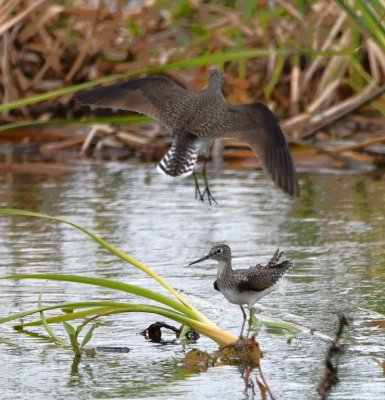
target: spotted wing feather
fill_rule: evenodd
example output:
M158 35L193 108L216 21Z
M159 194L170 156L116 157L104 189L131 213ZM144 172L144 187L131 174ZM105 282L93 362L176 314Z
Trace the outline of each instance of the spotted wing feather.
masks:
M247 270L247 274L243 276L238 285L238 289L240 292L245 291L251 291L260 292L265 290L273 286L292 266L292 262L286 260L281 263L270 266L263 267L259 266L254 267Z
M172 80L164 76L155 76L131 80L102 87L95 88L77 93L74 98L83 104L104 108L108 108L128 110L144 114L162 121L164 112L164 103L177 104L184 98L190 98L196 95L184 89Z

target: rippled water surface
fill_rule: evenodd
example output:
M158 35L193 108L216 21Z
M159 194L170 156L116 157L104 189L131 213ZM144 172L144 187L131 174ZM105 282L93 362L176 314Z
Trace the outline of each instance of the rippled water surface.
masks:
M336 329L336 313L341 311L354 319L344 338L347 346L339 367L340 382L331 395L330 399L385 399L385 375L373 358L385 359L385 331L365 325L368 320L381 318L384 313L385 253L385 181L362 175L301 175L302 197L293 201L274 188L261 173L246 171L212 171L210 175L213 192L219 203L211 207L195 200L192 179L175 181L161 176L152 167L131 163L110 163L98 168L72 175L46 176L5 174L0 176L0 206L27 209L63 217L88 228L151 267L187 296L191 302L224 329L238 334L242 317L238 306L230 305L212 286L216 272L215 261L187 267L188 263L206 254L213 243L223 241L232 246L235 267L246 267L258 262L266 262L279 246L296 264L278 289L260 301L261 313L312 328L332 337ZM34 335L24 335L13 331L11 322L0 326L0 382L2 399L108 399L112 398L259 399L260 395L245 387L238 367L216 367L202 373L187 371L176 363L190 349L177 345L161 345L148 342L138 333L162 317L149 315L121 314L108 319L110 324L96 329L92 342L94 346L127 346L132 350L127 353L97 352L95 357L84 357L77 371L73 366L73 356L70 351L56 346ZM153 289L158 288L149 277L112 256L79 231L65 225L38 219L0 216L0 274L52 272L105 277L141 285ZM288 343L285 337L262 329L257 337L264 354L262 368L276 399L317 399L316 389L322 375L324 358L329 342L316 336L301 334ZM130 300L129 296L94 287L50 282L44 289L43 304L90 300ZM5 281L0 282L1 316L36 307L42 281ZM202 337L196 346L207 351L216 350L216 344ZM44 335L43 329L35 328L31 332ZM65 337L61 328L56 326L57 332Z

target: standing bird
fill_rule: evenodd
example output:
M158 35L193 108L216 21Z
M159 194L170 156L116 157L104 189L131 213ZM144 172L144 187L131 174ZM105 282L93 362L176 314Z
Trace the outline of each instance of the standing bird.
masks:
M214 138L234 138L248 144L257 156L263 168L276 185L291 196L299 196L299 187L294 164L286 140L276 117L267 106L259 102L243 105L231 105L227 103L222 93L224 74L216 69L211 69L207 88L198 93L186 90L166 76L151 76L79 92L74 97L82 104L105 108L123 109L138 112L159 120L170 132L173 140L171 147L159 163L158 170L173 177L189 175L193 173L200 149L208 147Z
M283 254L278 249L266 266L258 265L245 269L233 270L231 263L231 250L229 246L225 244L213 245L208 255L190 263L190 266L208 259L213 259L218 261L217 279L214 283L214 288L222 293L225 298L231 303L240 305L243 316L243 322L239 338L242 338L244 327L247 317L243 305L248 305L250 313L248 335L251 327L253 312L253 305L264 296L272 291L274 286L277 282L292 266L292 262L286 260L282 262L278 263Z

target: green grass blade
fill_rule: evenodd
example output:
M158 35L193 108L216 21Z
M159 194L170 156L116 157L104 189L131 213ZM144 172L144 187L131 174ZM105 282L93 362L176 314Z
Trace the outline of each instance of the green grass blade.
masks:
M1 105L0 106L0 112L2 112L32 104L57 97L74 93L77 91L87 89L99 84L102 84L121 79L136 77L143 74L150 74L163 72L174 69L178 69L194 67L205 65L218 64L229 61L234 61L246 58L265 56L272 53L275 50L267 49L259 49L255 50L251 50L235 52L219 53L200 56L192 59L186 59L167 64L144 68L118 74L88 82L54 90L49 92L36 95Z
M65 314L59 317L46 318L47 323L53 323L56 318L58 322L91 316L96 317L101 314L107 315L124 312L147 312L154 313L176 320L182 324L187 325L217 342L219 345L224 346L235 342L236 338L234 335L220 329L197 310L191 306L166 282L150 269L102 239L85 229L71 222L47 215L24 210L6 209L0 209L0 215L11 215L26 216L44 218L65 223L78 229L92 238L114 254L147 273L165 287L178 298L179 302L161 294L134 285L113 281L108 279L70 275L44 274L24 274L7 276L0 279L45 279L95 285L128 292L160 302L174 309L172 310L150 305L130 305L126 307L118 306L113 306L93 307L87 310ZM77 307L81 308L92 302L84 303L73 303L50 307L40 308L36 310L19 313L6 317L0 319L0 323L2 323L29 315L35 313L61 307L66 307L66 312ZM22 326L30 326L31 322L27 324ZM36 323L43 324L41 320Z
M22 274L18 275L13 275L1 277L0 280L7 279L45 279L58 281L79 283L97 286L122 291L144 297L154 301L159 302L177 310L193 318L196 317L195 313L188 307L168 297L153 291L138 286L102 278L71 275L45 274Z
M370 29L366 21L358 16L354 7L349 5L346 1L347 0L336 0L337 4L345 11L350 18L359 28L369 34L370 30Z
M74 223L55 217L44 214L23 210L11 209L0 209L0 215L11 215L35 217L48 219L64 223L76 228L89 236L113 254L144 272L161 284L164 287L172 294L199 319L208 323L212 323L207 317L202 314L191 305L174 289L162 278L148 267L109 243L86 229Z
M71 312L58 316L51 317L46 319L47 323L61 323L64 321L69 321L81 318L94 317L99 314L104 316L126 312L144 312L156 314L166 317L178 322L183 325L186 325L215 341L222 346L232 343L238 338L228 332L224 331L212 324L208 324L177 312L173 310L157 306L138 304L111 302L105 302L83 302L67 303L36 309L14 314L8 317L0 318L0 324L6 322L26 317L44 311L59 309L66 311L70 311L77 309L88 308L87 310L76 312ZM40 320L18 325L19 327L38 326L42 325L42 321Z
M382 12L379 17L374 14L367 0L355 0L354 4L349 3L345 0L337 0L337 4L344 10L353 22L361 31L365 35L377 41L378 44L385 50L385 30L382 23L381 19L385 10L382 5L379 9L378 4L377 5L377 10L382 8Z
M285 64L286 58L284 55L280 54L277 58L277 62L272 75L271 79L267 85L264 88L265 97L267 101L270 101L271 95L275 87L278 83L281 77L282 77L283 71Z
M379 23L379 18L375 15L373 13L367 2L368 1L364 1L356 0L356 6L361 15L360 16L360 20L365 20L368 27L369 27L368 36L372 38L378 42L382 49L385 49L385 32L383 27L381 23Z
M80 347L83 348L87 345L92 338L94 330L100 326L99 323L95 323L88 331L84 337L83 339Z
M147 122L153 120L149 117L140 115L123 115L121 116L112 116L88 118L76 119L62 119L40 120L31 120L19 121L6 124L0 126L0 132L4 132L9 130L30 127L38 126L61 125L82 125L105 124L111 125L120 124L133 124Z
M254 320L252 324L253 328L265 327L270 329L274 329L294 335L301 333L303 333L302 329L301 329L297 326L289 322L265 320L258 317Z
M130 303L110 302L100 301L94 301L90 302L65 303L52 306L48 306L13 314L7 317L0 318L0 324L1 324L15 320L19 320L31 315L39 313L43 311L49 311L61 309L66 314L46 319L48 323L60 323L66 320L72 320L97 315L102 310L112 309L116 310L120 308L125 309L134 308L139 305L134 305ZM20 324L20 326L35 326L45 324L42 320L38 322ZM78 312L74 312L72 310L83 309L88 308L84 314ZM138 306L155 307L150 305L140 305ZM177 314L183 317L183 314ZM160 307L156 306L157 310Z
M38 298L38 304L40 316L42 323L46 331L55 343L59 344L66 347L67 343L56 335L47 322L44 313L42 303L42 299L43 287L40 292Z
M172 315L174 320L177 316L181 318L183 317L190 321L195 321L194 320L172 310L157 306L138 304L127 304L126 307L95 307L83 310L51 317L47 318L46 320L48 324L66 323L70 321L92 317L95 318L114 314L130 312L151 312L155 310L164 312L168 311L168 315ZM28 322L19 325L17 326L24 327L40 326L43 325L43 321L39 320ZM74 335L76 331L69 330L68 333ZM74 329L71 325L68 326Z
M316 52L311 49L301 49L297 51L287 50L259 49L249 50L230 52L221 52L214 54L207 54L193 58L178 61L167 64L150 67L113 75L96 80L50 91L50 92L35 95L4 104L0 105L0 112L8 111L13 109L22 107L60 96L71 94L81 90L90 88L97 85L114 81L121 79L136 77L143 74L153 74L173 70L186 68L199 67L203 65L222 64L231 61L239 61L245 59L264 57L271 54L295 54L293 53L313 55L313 54L329 56L338 55L346 55L351 54L352 50L348 49L334 51Z
M88 310L47 318L47 323L62 323L63 321L67 321L94 316L106 316L120 313L133 312L142 312L155 314L163 316L178 322L183 325L186 325L200 333L210 338L222 346L227 345L236 341L237 337L227 332L222 330L214 325L193 319L172 310L156 306L141 304L130 304L126 307L96 307ZM42 321L38 320L20 325L20 327L25 327L38 326L42 325Z
M14 320L22 319L26 317L40 312L41 311L46 311L58 309L62 309L64 313L65 312L71 312L75 309L82 308L88 308L97 306L120 307L126 307L131 303L126 303L106 302L100 301L102 302L87 302L65 303L53 306L48 306L32 310L25 311L13 314L9 316L0 318L0 324L2 324Z
M74 327L63 320L63 325L66 331L69 336L75 336L75 331ZM33 325L24 324L21 326L31 326ZM51 318L47 320L47 324L48 323ZM44 322L42 321L38 321L42 323L38 325L40 325Z

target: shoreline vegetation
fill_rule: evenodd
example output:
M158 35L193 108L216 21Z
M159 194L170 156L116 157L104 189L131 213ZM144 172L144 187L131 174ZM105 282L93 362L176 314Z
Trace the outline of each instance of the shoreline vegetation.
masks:
M100 327L103 320L116 314L133 312L148 313L163 317L180 324L177 337L181 344L194 344L197 339L189 339L187 333L190 329L211 339L220 347L211 354L193 347L186 353L184 358L178 362L187 369L195 372L204 371L211 367L222 365L236 365L244 369L243 379L246 388L254 388L254 379L264 399L266 391L272 400L275 398L271 391L262 371L260 360L263 355L257 342L255 332L251 337L240 339L216 325L192 305L165 280L150 268L85 228L67 220L31 211L1 208L0 216L43 218L54 222L63 223L81 231L113 255L151 277L169 293L165 295L136 285L99 277L60 274L54 273L19 274L0 277L0 281L32 279L46 282L53 281L69 282L100 287L135 295L139 300L144 299L146 303L134 303L107 301L95 301L89 300L44 306L42 300L45 288L43 283L38 298L36 308L0 317L0 324L15 322L14 329L21 333L30 334L29 328L44 327L46 333L38 338L50 341L63 348L71 348L74 354L73 371L77 371L83 356L94 357L97 348L87 346L92 338L94 330ZM340 315L340 325L335 339L326 336L291 323L263 320L255 320L259 326L265 326L287 335L287 341L297 334L309 334L332 342L325 364L324 376L319 387L319 393L326 399L332 387L338 383L337 367L339 362L336 354L343 353L343 348L338 342L342 335L341 317L345 318L343 325L348 325L347 319ZM67 340L55 333L57 325L62 325L68 336ZM32 321L24 320L31 316L39 316ZM57 315L45 315L52 312ZM116 350L111 346L110 351ZM74 326L75 320L79 324ZM129 351L128 347L123 351Z
M167 74L191 90L200 91L207 83L209 66L215 65L226 72L224 94L230 104L240 104L263 101L279 116L299 171L348 168L360 171L372 170L385 165L385 29L384 25L385 9L382 2L335 0L260 1L144 0L129 8L124 0L108 2L75 1L9 0L0 2L0 99L0 169L34 173L60 173L77 171L74 159L124 159L136 157L144 161L158 161L169 145L169 135L157 124L142 116L107 110L91 110L76 103L71 96L78 91L101 84L153 74ZM249 388L251 371L258 369L260 380L256 379L262 398L273 397L260 369L260 350L254 336L245 345L240 347L236 336L219 328L151 269L84 228L59 218L24 210L0 209L0 215L44 218L70 225L86 234L113 254L152 277L169 292L168 296L137 286L101 278L73 275L43 274L7 275L0 279L41 279L94 285L130 293L159 304L99 302L65 303L43 308L41 291L37 308L0 318L0 324L37 314L39 319L17 325L20 330L33 326L44 326L48 337L58 344L62 342L51 329L50 324L63 323L70 344L78 360L98 323L93 324L79 344L78 337L85 325L100 317L123 312L148 312L166 317L209 337L224 349L236 350L236 354L221 354L213 359L204 354L192 353L192 366L210 366L223 356L230 365L237 356L237 363L248 368L245 373L245 386ZM348 319L340 316L338 329L327 356L319 393L325 399L337 381L338 356L344 352L339 342ZM245 144L224 140L212 159L222 159L233 168L256 168L255 158ZM275 326L296 333L314 333L290 324L274 322ZM76 329L68 322L85 318ZM46 317L45 313L53 310L61 314Z
M0 68L0 113L0 169L37 173L54 173L71 172L77 168L63 161L83 158L120 159L136 157L143 161L158 161L169 146L169 136L159 125L140 115L106 110L91 110L76 103L71 97L76 91L102 83L152 74L167 74L192 90L199 91L207 85L208 68L214 64L226 72L224 95L233 105L263 100L279 116L299 170L341 169L353 166L356 170L370 170L385 165L385 51L384 7L380 2L348 1L328 2L324 0L287 2L283 0L272 2L225 1L175 0L171 2L147 0L129 8L124 1L92 3L88 1L27 2L20 0L11 0L1 5L0 50L4 56ZM224 160L226 166L234 168L254 168L259 165L246 145L225 139L213 158Z

